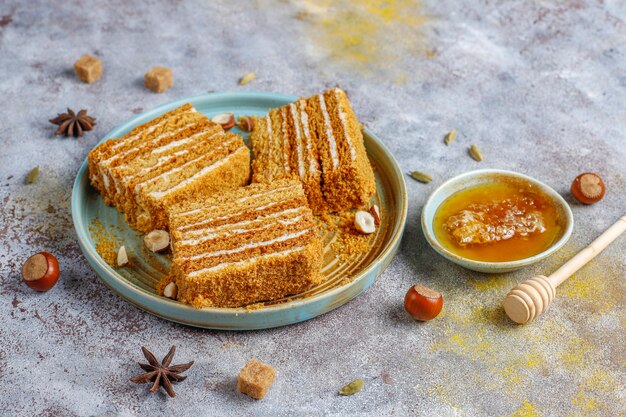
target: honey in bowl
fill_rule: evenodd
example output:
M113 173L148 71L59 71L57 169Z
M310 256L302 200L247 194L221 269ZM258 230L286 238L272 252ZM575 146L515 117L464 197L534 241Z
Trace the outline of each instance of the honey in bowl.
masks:
M436 211L433 222L434 233L441 244L449 251L461 257L478 261L495 262L503 262L521 260L538 254L549 248L562 234L558 209L552 199L530 183L523 180L509 178L473 186L457 192L446 199Z

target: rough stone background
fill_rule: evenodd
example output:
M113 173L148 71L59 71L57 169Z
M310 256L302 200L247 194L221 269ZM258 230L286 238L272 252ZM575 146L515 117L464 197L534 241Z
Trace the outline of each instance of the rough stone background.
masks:
M552 415L626 415L626 317L625 236L559 288L553 307L537 322L520 328L508 322L499 303L514 284L536 273L550 273L626 211L626 3L620 0L463 1L459 0L259 1L33 1L5 0L0 3L0 271L0 415L372 415ZM89 268L76 243L68 205L72 181L87 152L110 130L141 111L171 100L212 91L252 90L307 95L337 84L347 89L360 119L386 142L405 171L419 169L435 176L428 186L408 180L409 218L400 252L371 289L347 305L314 320L284 328L243 333L201 330L170 323L138 310L110 291ZM558 189L571 205L577 222L572 239L558 255L517 273L489 276L463 270L435 254L422 237L418 219L425 197L443 181L461 172L488 167L516 170L537 178ZM127 381L137 373L143 344L162 357L172 343L179 346L175 361L197 361L173 400ZM34 293L19 280L21 263L40 249L57 254L63 271L61 281L47 294ZM246 360L254 356L277 367L278 379L265 401L257 402L235 392L235 376ZM431 323L417 324L403 311L402 300L409 285L419 282L445 293L444 313ZM53 137L54 127L46 121L67 108L87 108L98 120L95 130L78 139ZM609 187L605 199L595 206L580 206L568 193L569 184L578 173L591 170L600 173ZM85 52L103 59L106 74L92 86L81 83L73 76L72 63ZM154 65L168 65L175 73L175 87L163 94L154 94L142 87L142 75ZM339 397L336 390L354 378L365 378L366 388L353 397ZM35 164L43 172L37 184L24 185L24 177ZM477 143L486 157L480 164L466 154L470 143ZM242 88L236 80L247 71L256 71L258 79ZM453 127L460 134L453 146L443 146L442 137Z

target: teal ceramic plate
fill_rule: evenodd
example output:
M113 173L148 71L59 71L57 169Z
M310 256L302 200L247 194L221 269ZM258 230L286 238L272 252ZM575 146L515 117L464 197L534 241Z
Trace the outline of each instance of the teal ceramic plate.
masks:
M304 293L268 303L256 309L234 308L212 308L196 309L181 303L156 295L155 285L167 272L170 260L168 255L153 254L144 247L141 234L129 228L122 215L113 208L105 205L99 195L89 184L87 160L83 164L74 183L72 198L72 215L80 246L85 256L98 275L111 289L136 306L165 319L193 326L217 329L245 330L277 327L307 320L339 307L368 289L388 265L398 249L407 216L407 195L403 176L394 158L382 142L370 131L365 129L364 134L366 151L375 169L378 194L371 200L381 208L381 224L376 233L373 244L368 253L339 256L335 254L338 236L336 231L328 230L321 232L325 247L323 273L328 278L324 283ZM232 112L236 115L265 115L268 110L295 101L296 97L265 93L216 93L187 98L161 106L137 116L110 132L103 140L122 136L133 128L189 101L199 111L210 117L225 112ZM131 267L112 268L99 253L105 254L107 245L111 254L121 245L125 245L131 261ZM247 135L234 129L235 133Z

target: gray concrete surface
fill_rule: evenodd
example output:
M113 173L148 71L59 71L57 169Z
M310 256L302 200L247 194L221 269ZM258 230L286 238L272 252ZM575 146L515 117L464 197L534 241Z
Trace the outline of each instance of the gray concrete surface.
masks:
M379 0L299 2L295 1L34 1L4 0L0 4L0 415L256 415L267 416L308 415L415 415L618 416L626 411L626 316L625 237L618 241L561 287L550 311L533 325L518 328L508 322L498 303L512 285L532 275L552 271L624 213L626 206L626 3L616 0L537 1ZM209 91L252 90L307 95L337 84L346 89L361 120L385 141L405 171L417 169L431 173L435 180L426 186L407 179L410 199L408 224L400 252L374 286L361 297L317 319L284 328L242 333L193 329L170 323L138 310L107 289L88 266L75 241L68 203L72 181L87 152L110 130L140 111L172 100ZM525 270L499 276L487 276L463 270L435 254L422 238L418 217L428 193L449 177L475 168L508 168L534 176L560 191L572 206L577 224L571 241L556 256ZM173 400L127 381L137 373L143 344L162 357L172 343L179 346L175 361L196 360ZM34 293L19 280L21 263L40 249L57 254L63 271L61 281L47 294ZM235 392L234 378L247 359L257 357L277 368L277 381L266 399L259 403ZM402 310L403 295L410 285L418 282L444 292L444 313L431 323L417 324ZM97 119L96 129L79 139L53 137L54 127L46 121L67 107L88 109ZM575 175L590 170L603 175L609 190L602 203L588 207L575 203L567 191ZM93 53L103 60L106 74L93 85L82 84L72 74L72 64L82 53ZM168 65L175 73L175 87L160 96L143 89L142 75L154 65ZM354 378L365 378L366 388L353 397L339 397L335 391ZM25 175L35 164L41 166L41 179L34 185L23 185ZM466 155L469 143L477 143L486 157L480 164ZM446 148L441 137L453 127L460 132L456 143ZM258 79L242 88L236 84L239 76L255 70Z

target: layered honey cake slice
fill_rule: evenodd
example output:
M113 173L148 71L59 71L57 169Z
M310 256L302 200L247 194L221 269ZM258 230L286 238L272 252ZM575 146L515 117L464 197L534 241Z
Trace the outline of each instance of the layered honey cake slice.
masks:
M327 210L342 211L367 205L376 188L373 171L366 154L360 125L352 109L345 92L336 88L309 98L304 99L270 111L265 117L256 119L253 130L250 136L254 152L253 169L253 182L268 182L281 177L295 177L301 180L310 205L316 215Z
M250 154L241 137L224 131L219 124L211 122L207 117L198 112L188 103L138 127L123 137L107 141L92 150L88 157L91 183L102 195L106 204L113 205L124 214L127 221L134 228L146 232L156 229L168 229L166 208L191 195L201 198L217 191L231 189L247 184L250 176Z
M303 99L283 107L271 110L266 116L255 123L256 128L251 134L251 140L253 144L254 156L253 162L254 182L270 182L278 178L291 177L300 179L311 208L316 215L324 212L326 207L321 188L321 173L316 142L306 110L306 103Z
M301 183L292 179L281 179L266 183L257 183L202 200L192 199L174 206L169 211L170 236L172 240L173 258L170 276L176 283L178 300L198 308L210 306L217 307L238 307L261 301L275 300L290 295L300 293L321 282L322 244Z

